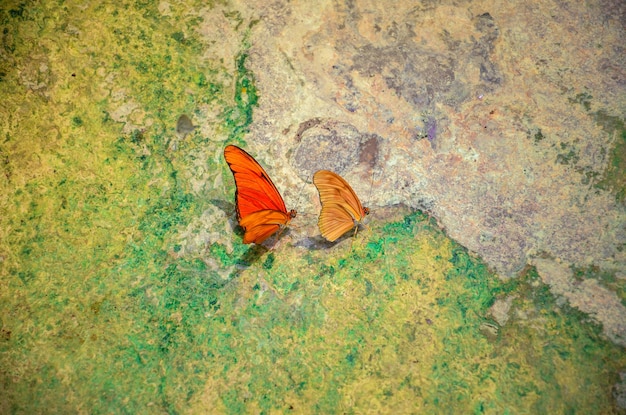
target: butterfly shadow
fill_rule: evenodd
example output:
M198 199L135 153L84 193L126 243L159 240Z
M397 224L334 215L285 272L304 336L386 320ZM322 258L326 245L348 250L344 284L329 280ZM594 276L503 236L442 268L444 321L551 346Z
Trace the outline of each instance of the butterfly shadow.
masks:
M241 255L236 261L239 266L248 267L252 265L261 259L266 253L270 251L270 249L263 245L252 244L246 252Z
M320 235L308 237L305 238L296 243L295 245L300 247L304 247L315 251L328 250L335 248L341 245L344 245L346 240L352 239L353 244L356 240L358 233L356 236L352 230L352 232L348 232L340 237L336 240L332 242L328 241L324 237ZM361 230L363 229L359 229L359 234Z
M212 205L223 211L227 217L229 217L236 214L236 210L235 205L234 203L228 202L222 199L212 199L208 201Z
M241 266L247 267L252 265L258 261L269 252L273 252L276 247L280 244L281 239L288 236L291 231L288 229L284 229L273 235L261 244L250 244L248 249L236 262ZM235 226L235 232L237 236L243 239L244 233L243 229L239 226Z

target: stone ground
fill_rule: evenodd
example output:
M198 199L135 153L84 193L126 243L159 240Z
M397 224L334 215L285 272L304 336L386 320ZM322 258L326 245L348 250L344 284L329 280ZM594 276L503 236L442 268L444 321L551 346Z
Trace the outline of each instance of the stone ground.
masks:
M279 1L236 4L243 21L252 21L248 67L255 73L260 98L249 137L252 152L275 162L272 166L279 188L286 189L286 200L301 211L315 211L316 195L313 186L302 187L316 169L330 169L344 175L371 208L400 204L429 211L449 235L486 260L503 278L515 276L528 265L534 265L554 292L600 320L611 339L626 346L626 307L615 293L596 280L581 284L574 274L581 270L610 273L622 287L626 276L626 215L623 192L623 164L615 173L615 161L623 150L626 68L624 49L626 6L618 1L576 5L547 0L523 4L486 1L450 3L388 4L377 1L296 3ZM200 30L206 38L234 38L236 28L213 13ZM230 54L229 46L216 43L211 55ZM281 178L290 177L289 183L281 183Z
M390 412L560 413L626 411L626 159L624 33L626 6L620 0L578 5L546 0L515 4L491 2L329 2L175 2L57 3L14 0L0 7L0 130L0 381L0 412L224 412L328 413L386 408ZM233 202L234 182L222 155L226 143L241 144L264 165L297 217L282 234L264 247L242 244ZM336 243L323 242L316 224L320 205L311 174L325 167L346 177L372 212L365 229Z

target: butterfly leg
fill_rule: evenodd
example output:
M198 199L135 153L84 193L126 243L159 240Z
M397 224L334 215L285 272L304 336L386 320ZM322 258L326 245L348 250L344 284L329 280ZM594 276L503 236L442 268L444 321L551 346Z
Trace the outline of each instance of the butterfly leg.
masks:
M352 239L353 243L356 239L356 238L359 228L359 226L363 226L365 230L366 230L370 229L364 224L360 222L355 221L355 225L354 232ZM366 240L362 238L358 246L361 246L365 241Z
M278 244L280 236L286 228L286 226L282 226L282 224L279 229L274 235L274 241L271 246L270 250L274 250L274 248L276 248Z
M361 225L364 229L364 231L370 231L370 230L369 226L368 226L362 222L356 222L355 220L355 228L353 236L355 238L357 234L359 228Z

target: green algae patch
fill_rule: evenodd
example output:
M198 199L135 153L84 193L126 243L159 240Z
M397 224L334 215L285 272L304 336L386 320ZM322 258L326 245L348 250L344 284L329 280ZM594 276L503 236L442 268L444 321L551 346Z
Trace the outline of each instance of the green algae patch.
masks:
M355 239L348 239L330 249L300 252L294 247L267 254L239 274L210 325L217 325L221 340L215 344L215 365L202 393L195 397L191 413L206 410L227 413L264 413L293 411L297 413L355 413L372 410L378 413L594 413L611 411L611 388L626 360L621 350L602 339L600 329L579 312L557 303L532 268L520 279L503 282L490 273L483 263L444 235L423 214L413 213L398 222L372 225ZM512 298L507 324L498 324L491 312L494 302Z
M610 191L614 194L617 202L623 205L626 204L626 127L623 118L608 113L603 108L592 112L592 96L587 93L580 93L570 100L571 103L581 105L593 118L595 122L609 137L610 148L605 152L608 159L608 164L602 175L595 172L583 172L587 177L589 183L593 179L597 188ZM567 165L573 158L576 163L577 155L571 150L566 154L560 154L556 161Z
M608 116L602 112L597 112L597 119L606 131L613 135L614 139L612 148L609 154L609 165L598 183L598 187L612 191L616 196L616 200L621 204L626 205L626 128L622 119Z
M605 287L616 293L625 307L626 305L626 282L623 278L619 278L614 272L603 270L596 266L590 266L586 267L575 267L572 269L574 278L578 281L584 281L588 279L596 279Z
M192 254L185 256L179 233L209 208L222 213L211 201L224 198L223 189L210 184L221 172L221 161L211 156L223 146L219 142L209 146L206 138L196 132L173 148L176 121L182 112L191 114L227 138L240 136L247 116L234 132L225 116L206 121L211 108L237 107L249 114L245 103L234 100L232 82L240 77L234 63L245 59L244 41L232 57L232 71L220 60L203 57L207 41L196 33L201 17L176 7L161 11L155 3L121 3L114 5L57 6L8 4L0 8L0 19L4 29L0 113L3 128L0 140L0 333L0 413L72 413L80 410L92 413L134 413L177 412L186 407L186 401L204 386L211 357L210 331L203 322L216 309L235 253L246 250L239 246L222 253L226 272L216 272L212 263ZM206 238L195 250L220 251L226 241ZM248 90L254 91L253 80L246 77Z

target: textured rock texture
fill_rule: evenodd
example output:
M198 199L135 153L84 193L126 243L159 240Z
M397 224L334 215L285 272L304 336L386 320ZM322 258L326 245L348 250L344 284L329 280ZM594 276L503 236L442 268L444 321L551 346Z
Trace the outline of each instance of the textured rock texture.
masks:
M610 1L591 5L577 5L551 1L524 4L483 1L452 3L425 2L408 4L373 1L300 3L279 1L235 4L243 19L252 22L249 66L256 77L260 98L249 140L252 152L270 152L274 161L273 170L284 168L284 174L274 174L285 190L288 205L298 204L298 211L315 211L316 194L312 185L303 187L316 169L332 169L347 177L368 206L387 206L399 203L431 212L451 236L481 256L502 276L514 276L538 256L568 267L598 267L624 279L626 266L626 217L623 201L610 186L599 186L621 133L625 104L624 3ZM554 284L558 280L544 274L545 280ZM582 303L577 305L585 312L593 311Z

